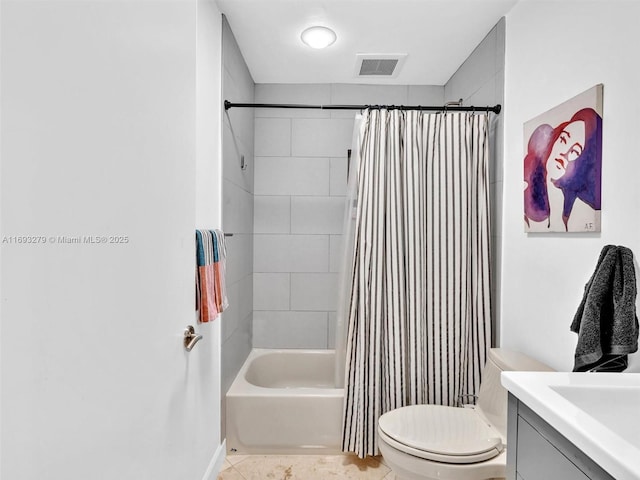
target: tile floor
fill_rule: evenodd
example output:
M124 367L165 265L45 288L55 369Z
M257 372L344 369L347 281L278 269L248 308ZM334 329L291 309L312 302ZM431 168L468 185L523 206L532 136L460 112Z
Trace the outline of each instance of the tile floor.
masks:
M396 480L395 476L380 457L361 459L353 455L228 455L226 459L218 480L325 480L329 479L342 480Z

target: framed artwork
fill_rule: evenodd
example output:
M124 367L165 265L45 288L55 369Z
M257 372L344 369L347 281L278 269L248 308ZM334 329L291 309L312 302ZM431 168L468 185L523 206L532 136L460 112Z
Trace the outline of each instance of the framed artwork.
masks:
M603 85L599 84L540 115L524 124L524 216L526 232L601 232L601 177L602 155L602 113Z

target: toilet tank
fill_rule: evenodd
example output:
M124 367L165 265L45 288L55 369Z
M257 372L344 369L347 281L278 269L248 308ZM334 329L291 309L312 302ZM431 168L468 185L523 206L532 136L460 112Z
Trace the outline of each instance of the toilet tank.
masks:
M507 406L508 395L506 390L501 384L500 377L501 371L554 371L550 367L528 356L518 352L498 348L494 348L489 351L488 359L482 374L481 384L476 407L506 440Z

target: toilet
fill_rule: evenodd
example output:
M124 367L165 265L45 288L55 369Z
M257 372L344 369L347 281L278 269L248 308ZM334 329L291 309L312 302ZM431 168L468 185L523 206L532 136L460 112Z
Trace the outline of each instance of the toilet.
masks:
M484 370L476 405L462 408L434 405L416 405L399 408L383 414L378 422L379 448L385 462L396 475L398 480L483 480L504 478L506 466L506 445L507 393L500 383L500 372L505 371L553 371L548 366L523 354L503 349L491 349Z

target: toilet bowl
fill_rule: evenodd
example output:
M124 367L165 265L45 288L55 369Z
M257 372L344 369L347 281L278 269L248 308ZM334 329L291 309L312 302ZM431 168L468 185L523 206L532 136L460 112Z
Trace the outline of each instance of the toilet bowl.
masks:
M507 393L500 383L500 372L505 371L552 371L549 367L522 354L502 349L491 349L482 376L482 381L476 405L462 408L434 405L416 405L399 408L388 412L381 416L378 422L379 447L384 460L400 480L483 480L504 478L506 466L506 435Z

